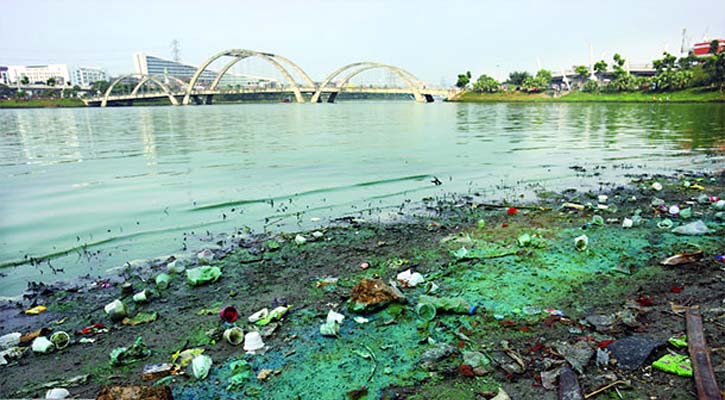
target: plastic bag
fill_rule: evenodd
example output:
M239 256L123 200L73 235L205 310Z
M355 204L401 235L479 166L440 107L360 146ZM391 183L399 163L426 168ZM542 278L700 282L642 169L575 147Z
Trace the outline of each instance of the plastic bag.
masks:
M220 267L203 266L198 268L190 269L186 270L186 275L188 283L192 286L196 286L201 285L208 282L214 282L220 278L222 274Z
M117 366L122 365L128 365L151 356L151 350L144 344L142 337L138 336L136 339L134 344L129 348L123 347L114 349L110 354L111 361L111 365Z
M712 232L702 220L699 220L694 222L678 227L672 230L673 233L684 235L702 235Z
M202 380L206 378L210 370L212 364L212 360L209 356L202 354L194 357L191 363L191 367L192 375L198 380Z

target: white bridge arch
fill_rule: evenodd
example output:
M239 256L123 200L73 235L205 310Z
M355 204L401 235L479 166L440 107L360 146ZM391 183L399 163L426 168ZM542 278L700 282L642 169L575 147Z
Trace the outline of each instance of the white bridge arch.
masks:
M252 57L256 57L266 61L273 65L285 78L290 85L297 101L301 103L304 101L300 88L294 78L285 65L298 73L308 86L314 86L313 82L307 74L302 69L289 59L275 54L243 49L233 49L220 52L207 59L197 70L189 82L186 93L183 100L183 105L188 105L193 94L197 83L203 72L215 61L223 57L233 57L233 60L227 63L218 74L210 86L208 90L215 90L222 78L234 64L246 58Z
M351 79L361 73L373 69L384 69L393 73L403 80L410 90L417 102L426 102L426 98L421 93L421 89L425 88L425 84L409 72L401 68L385 64L373 62L358 62L343 66L334 71L329 75L325 79L319 86L311 98L312 103L321 102L320 96L326 87L338 76L347 71L352 70L337 85L340 91L344 91L344 88Z
M108 87L103 96L100 106L105 108L107 105L112 91L117 84L124 80L131 78L136 78L140 80L135 86L131 93L131 96L136 96L140 88L149 82L156 84L165 94L173 105L180 105L174 94L166 84L161 82L170 79L184 86L185 82L178 78L170 75L157 75L135 74L126 74L114 80Z

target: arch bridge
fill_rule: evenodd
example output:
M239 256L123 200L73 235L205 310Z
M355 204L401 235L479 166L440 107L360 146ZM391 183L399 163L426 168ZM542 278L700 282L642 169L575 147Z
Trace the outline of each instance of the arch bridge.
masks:
M239 94L292 94L298 103L304 103L307 96L313 104L323 102L323 95L327 95L326 102L333 103L339 94L344 92L351 93L408 94L418 102L434 102L434 96L450 97L456 94L456 90L430 88L411 73L399 67L375 62L357 62L338 68L317 84L306 72L292 61L282 56L270 53L244 49L230 49L215 54L200 65L188 82L172 76L160 75L127 74L114 80L102 96L83 100L88 105L99 105L104 108L110 104L131 104L136 100L166 98L174 105L211 104L214 95ZM275 68L284 78L284 84L271 86L239 88L232 89L219 87L223 78L236 63L249 58L260 59ZM350 85L351 79L364 72L375 69L387 71L395 75L404 83L404 87L354 87ZM202 74L215 62L225 58L225 64L208 85L201 81ZM113 90L121 81L135 78L137 82L130 94L113 94ZM140 92L140 88L151 85L157 88L156 92Z

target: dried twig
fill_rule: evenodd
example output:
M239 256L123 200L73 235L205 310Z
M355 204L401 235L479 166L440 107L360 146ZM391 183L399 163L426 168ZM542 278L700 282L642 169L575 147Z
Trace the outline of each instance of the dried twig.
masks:
M613 382L594 391L584 396L584 399L588 399L593 397L609 389L618 385L625 385L629 384L629 382L624 380L618 380L614 382Z
M693 367L695 382L699 400L719 400L722 398L713 372L712 365L704 335L702 317L697 309L689 308L686 314L688 342L688 348Z

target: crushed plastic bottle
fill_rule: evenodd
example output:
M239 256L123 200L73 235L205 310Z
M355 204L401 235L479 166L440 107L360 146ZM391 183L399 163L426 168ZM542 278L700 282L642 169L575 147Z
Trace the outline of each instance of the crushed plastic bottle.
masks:
M209 264L214 258L214 253L210 250L207 249L200 251L196 256L200 264Z

